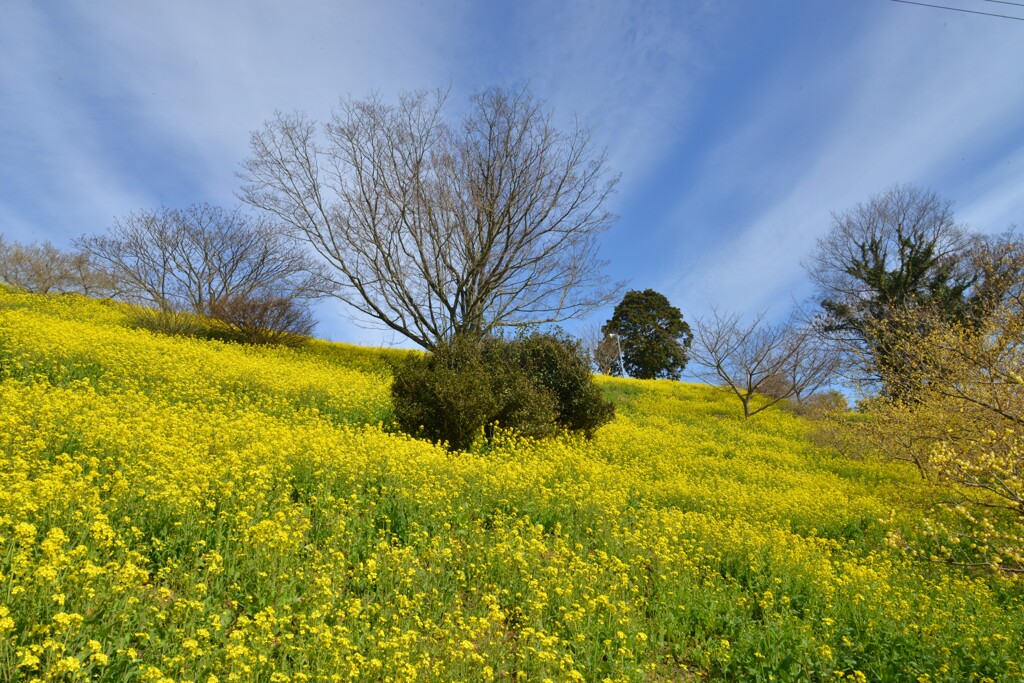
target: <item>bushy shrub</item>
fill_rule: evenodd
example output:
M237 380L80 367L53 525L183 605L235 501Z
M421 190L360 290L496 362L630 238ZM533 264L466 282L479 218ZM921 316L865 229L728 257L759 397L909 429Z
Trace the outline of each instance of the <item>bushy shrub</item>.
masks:
M577 345L559 336L536 334L509 341L495 338L477 339L462 336L441 345L431 354L412 356L396 369L392 390L395 414L400 429L408 433L447 443L451 450L467 450L482 430L487 439L493 437L495 425L525 436L547 437L564 428L591 436L596 429L613 417L613 406L603 399L590 374L587 362Z
M280 344L295 346L309 338L316 324L305 300L287 295L280 296L255 294L227 296L212 300L209 304L209 316L223 325L229 339L247 344Z
M483 427L493 428L494 423L538 436L545 435L543 427L554 423L554 402L522 373L509 372L507 366L494 362L493 353L484 353L493 342L459 337L451 342L440 345L433 354L411 356L396 368L392 391L395 415L400 428L407 433L446 443L451 450L464 450L470 447Z
M849 403L845 395L836 390L828 390L813 393L805 397L798 399L791 397L779 403L782 407L797 415L814 420L822 420L829 419L834 416L842 416L851 410ZM767 392L758 391L769 398L776 398L775 387L780 385L770 385Z
M586 354L579 342L561 334L534 334L497 345L507 364L521 367L529 377L554 395L557 406L556 422L566 429L584 432L589 438L595 430L614 416L614 406L609 402L604 400L593 379Z
M869 418L855 433L867 453L913 463L925 479L941 487L940 504L918 531L924 540L905 538L898 540L921 558L937 559L973 570L986 567L1006 576L1024 577L1024 379L1024 294L1018 286L980 320L950 323L939 317L941 311L910 311L895 320L906 332L891 349L904 363L906 385L918 388L911 398L882 395L860 404Z
M765 378L763 382L759 385L756 393L771 399L781 399L790 397L792 394L792 383L784 373L776 372Z
M815 393L805 399L801 404L805 409L804 414L815 416L847 413L850 409L849 403L845 395L835 389L826 391Z

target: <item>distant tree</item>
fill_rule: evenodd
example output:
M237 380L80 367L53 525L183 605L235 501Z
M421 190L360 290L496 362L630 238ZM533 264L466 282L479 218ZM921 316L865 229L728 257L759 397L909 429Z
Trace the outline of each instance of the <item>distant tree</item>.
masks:
M811 395L825 385L836 368L836 355L819 343L818 337L807 328L796 325L793 318L778 324L768 324L763 313L744 325L739 314L721 314L714 309L711 316L697 321L691 353L693 358L703 369L702 374L710 379L723 382L739 399L743 407L744 416L749 418L786 398L799 398ZM759 403L754 401L757 394L765 399Z
M622 361L619 351L619 343L616 337L603 335L594 347L592 353L593 363L602 374L623 376Z
M642 291L634 290L627 292L602 330L607 340L605 350L611 356L611 344L615 344L616 353L621 348L624 370L630 376L643 379L661 378L678 379L688 360L687 351L693 338L689 325L684 321L680 310L672 305L665 296L651 289Z
M619 358L615 339L605 335L602 330L602 325L592 324L585 328L581 335L582 348L589 359L593 370L598 373L607 375L620 374L619 365Z
M86 253L62 250L49 242L22 244L6 241L0 236L0 280L11 286L38 294L76 292L91 296L111 296L114 292L114 284L110 275L97 266Z
M914 388L904 385L905 370L893 344L910 331L893 327L908 320L903 311L924 306L939 312L944 319L962 319L970 310L969 298L980 274L970 266L970 253L975 241L954 219L951 202L940 199L935 193L910 185L896 185L847 211L833 215L832 229L820 240L806 267L817 289L823 314L819 329L842 350L859 375L880 384L883 392L890 395L912 393Z
M594 151L588 131L577 125L564 133L553 126L551 113L526 91L512 92L496 89L475 94L463 119L450 125L445 119L446 94L403 94L395 106L376 99L346 100L323 127L301 114L278 116L252 135L250 158L244 163L244 200L275 215L312 246L330 268L337 297L361 313L430 350L459 334L480 338L503 328L556 322L580 316L611 299L597 251L597 236L611 224L613 218L605 206L618 178L608 176L604 152Z
M249 340L256 340L254 329L267 324L266 333L301 336L309 332L309 302L322 294L327 283L316 263L273 222L201 203L182 210L164 208L156 211L141 211L118 219L105 235L83 237L79 242L81 249L113 275L124 298L153 307L168 315L183 311L219 318Z

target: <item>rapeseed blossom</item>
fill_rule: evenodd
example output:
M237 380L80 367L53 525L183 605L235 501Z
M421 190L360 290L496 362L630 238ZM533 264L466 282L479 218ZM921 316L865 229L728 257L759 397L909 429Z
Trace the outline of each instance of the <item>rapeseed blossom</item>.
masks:
M359 355L323 345L304 352L248 348L215 342L163 337L132 328L124 307L73 297L37 297L0 291L0 680L330 681L975 680L1021 680L1023 625L1020 586L918 563L887 542L893 527L910 529L931 493L900 465L845 460L811 445L803 419L781 411L750 422L734 416L727 397L712 388L661 381L603 380L620 416L589 441L569 436L543 442L504 437L471 453L451 453L390 429L387 376Z

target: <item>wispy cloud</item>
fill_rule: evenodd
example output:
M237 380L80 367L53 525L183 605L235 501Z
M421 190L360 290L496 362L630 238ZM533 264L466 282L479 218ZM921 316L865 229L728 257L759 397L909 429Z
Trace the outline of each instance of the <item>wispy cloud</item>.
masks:
M646 177L669 152L692 109L692 90L699 74L711 67L713 45L727 13L714 2L682 3L664 0L644 3L537 2L523 3L509 32L505 71L529 83L565 117L573 113L595 133L595 143L608 148L610 166L623 175L622 194L644 181Z
M326 116L339 97L443 84L458 71L455 55L464 26L465 5L457 2L373 7L313 2L255 2L96 3L80 1L56 4L17 2L0 10L0 129L4 162L0 170L0 229L20 239L50 238L63 243L82 233L104 229L113 217L143 207L199 201L234 203L235 171L247 151L249 134L277 110L302 109L317 117ZM329 325L333 337L351 332L347 326Z
M1016 138L1022 141L1018 146L1005 149L995 158L989 168L976 174L969 183L965 183L964 194L960 199L958 216L972 228L988 232L1000 232L1012 226L1017 228L1018 234L1024 234L1024 197L1021 189L1024 184L1024 121L1022 121L1020 134Z
M782 314L789 301L809 293L800 264L813 247L815 238L829 228L831 211L843 210L896 182L913 182L933 187L953 200L962 199L949 192L965 185L988 162L978 152L991 144L995 130L1000 136L1020 125L1020 114L1024 109L1024 89L1020 88L1018 65L1024 61L1024 42L1019 31L978 23L949 26L931 17L911 21L891 15L883 17L864 37L821 65L810 90L821 90L840 77L843 86L833 107L837 117L827 126L811 120L807 125L822 130L797 173L793 171L776 199L751 207L747 220L729 238L712 244L698 257L681 256L685 271L668 285L675 296L701 311L713 304L749 312L772 308ZM751 149L750 138L772 135L766 123L791 119L800 102L768 102L749 124L721 147L725 162L699 190L722 194L724 188L756 187L756 176L772 172L772 157L748 157L745 167L736 160L735 148ZM994 173L996 182L961 215L990 218L1024 210L1024 196L1013 197L1010 188L1024 181L1020 160L1011 160ZM677 221L693 202L692 196L683 203Z
M25 2L5 12L0 42L3 46L0 62L0 137L4 162L0 167L0 229L24 240L44 238L63 241L93 227L93 218L109 221L110 206L131 205L139 200L139 195L123 185L120 178L103 162L105 155L96 128L88 112L82 110L76 92L81 87L64 67L70 55L57 56L48 49L52 42L52 25L32 6Z
M103 62L152 127L197 151L207 164L201 173L233 188L233 174L247 147L249 134L276 110L302 110L322 119L344 94L363 95L379 89L396 90L440 83L452 72L447 49L463 23L458 4L412 5L387 4L375 8L341 3L200 2L151 5L128 4L127 11L97 12L93 3L83 5L80 20L98 39L94 42Z
M1014 22L948 16L883 2L847 4L774 3L759 5L663 0L641 3L526 0L520 3L392 2L371 4L226 0L162 3L13 0L0 8L0 229L21 239L48 238L59 242L106 226L112 217L143 207L204 201L233 203L238 164L247 152L248 136L276 110L301 110L322 119L341 96L450 85L455 107L480 86L528 84L564 117L577 114L624 178L613 207L623 218L604 243L615 275L665 292L691 316L713 304L745 310L782 309L806 287L799 263L828 224L830 211L844 209L895 182L920 182L957 201L962 219L991 231L1024 219L1020 188L1024 173L1024 89L1020 88L1019 65L1024 63L1024 34ZM322 330L335 338L385 342L391 337L343 324L335 304L324 307Z
M71 155L91 160L93 167L112 166L123 156L173 152L177 159L165 158L164 176L190 173L193 185L209 194L229 197L235 183L233 174L248 142L248 134L277 109L301 109L323 116L344 92L363 94L379 88L405 88L442 81L449 73L445 52L446 36L460 28L457 7L398 7L364 12L334 3L191 2L146 4L129 2L104 3L78 2L61 7L23 3L15 13L7 12L3 85L19 98L5 106L5 124L14 132L28 132L36 152L58 164ZM107 127L113 118L127 120L139 139L148 138L151 144L132 150L118 149ZM149 182L160 183L160 167ZM174 166L184 160L191 166L187 170Z

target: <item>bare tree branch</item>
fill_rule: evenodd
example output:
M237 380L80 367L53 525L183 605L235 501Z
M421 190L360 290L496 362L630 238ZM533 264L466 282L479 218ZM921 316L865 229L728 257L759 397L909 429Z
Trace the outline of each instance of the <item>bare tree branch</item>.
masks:
M403 94L394 106L375 98L344 101L322 128L301 114L279 114L251 137L251 157L244 163L242 199L280 218L330 265L337 296L357 311L429 349L460 332L483 334L496 328L557 322L584 314L614 297L601 273L604 264L597 257L597 236L611 224L612 216L603 208L618 179L607 175L605 155L593 152L588 132L578 125L567 133L554 128L550 114L526 91L489 90L472 97L470 111L456 128L444 121L445 92Z
M808 329L796 326L794 317L776 325L765 322L765 313L760 313L745 325L738 313L723 314L713 308L711 317L696 321L690 354L694 361L706 370L702 373L707 379L723 382L742 403L745 417L750 417L789 397L800 399L825 385L837 366L836 356L826 347L818 343L817 337ZM753 400L758 393L765 400L755 406ZM773 390L769 392L763 390L770 384ZM780 386L779 377L786 378Z
M106 234L82 237L78 242L84 253L111 273L117 282L123 298L168 312L187 311L210 316L215 301L222 309L226 299L240 298L248 301L289 299L297 303L321 296L329 285L319 268L300 246L287 239L280 227L267 219L248 216L237 210L227 211L204 203L179 210L141 211L116 220Z

